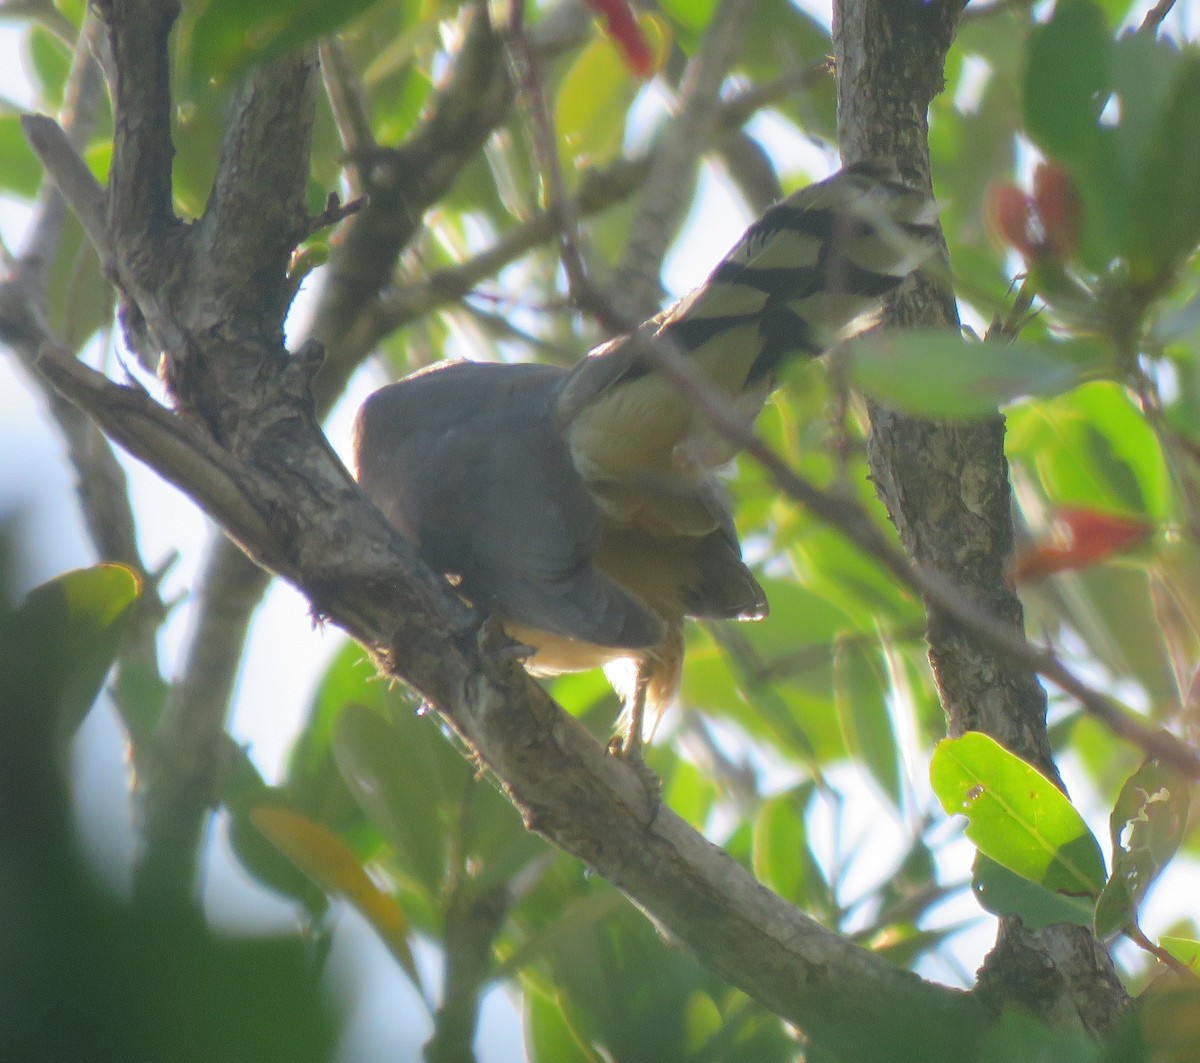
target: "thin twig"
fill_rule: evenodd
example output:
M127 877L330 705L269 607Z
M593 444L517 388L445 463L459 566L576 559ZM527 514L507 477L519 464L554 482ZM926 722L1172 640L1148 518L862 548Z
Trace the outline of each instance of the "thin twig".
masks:
M432 273L418 282L401 285L379 302L375 310L366 309L371 316L369 327L364 330L363 348L372 348L382 337L433 310L464 297L478 285L535 248L549 242L561 233L562 223L552 210L538 212L503 233L492 246L458 265ZM660 151L656 147L648 155L617 160L604 168L584 171L577 198L570 204L577 217L590 217L624 201L646 182ZM718 131L738 129L757 110L771 105L799 85L806 84L827 69L825 62L800 69L766 83L747 89L720 104L715 118ZM613 315L612 307L601 306L600 318Z
M1160 26L1174 6L1176 0L1158 0L1154 7L1148 12L1139 28L1139 32L1156 33Z
M27 114L21 116L20 123L24 136L82 225L89 239L106 265L112 261L113 257L107 226L107 193L96 180L62 128L54 119L41 115Z
M324 87L345 156L350 160L364 160L375 156L379 149L371 128L365 91L346 53L345 46L338 37L323 40L318 48ZM356 166L347 168L346 177L354 196L361 194L361 183Z
M548 104L544 82L524 21L524 0L512 0L511 17L506 40L518 86L528 108L535 156L545 184L548 212L557 219L561 258L572 298L581 306L590 306L595 298L580 244L579 214L576 202L567 192L559 154L554 123Z
M718 432L759 463L770 475L778 487L820 519L833 526L867 554L877 560L905 586L924 597L929 604L949 616L1008 659L1044 676L1080 702L1084 709L1120 737L1170 764L1191 779L1200 779L1200 754L1168 732L1148 728L1114 699L1083 682L1052 653L1033 647L1020 633L977 607L943 574L915 565L880 532L867 512L852 499L824 491L789 467L788 463L754 433L753 428L732 409L731 405L671 343L637 336L630 341L641 344L643 351L704 414Z
M44 393L49 413L66 443L68 457L76 476L80 508L86 531L99 558L124 564L144 579L131 634L119 651L117 681L113 687L114 704L129 733L136 758L144 752L141 716L125 696L121 674L130 671L158 679L157 631L166 610L158 594L158 577L148 572L139 550L125 473L110 444L87 415L48 385L35 368L40 349L56 343L46 316L47 285L54 259L60 254L67 205L54 177L45 178L19 253L0 285L0 315L12 350L30 373L30 380ZM90 11L77 35L60 111L61 127L49 119L32 119L32 126L70 178L63 178L88 205L105 195L78 158L96 125L103 88L92 50L100 24Z
M690 62L681 85L679 111L664 135L631 226L631 237L610 285L617 320L605 323L611 328L622 319L642 320L656 312L661 296L661 265L690 200L698 161L710 142L717 119L721 87L740 46L749 23L750 0L721 0L695 56Z
M1153 956L1164 966L1190 983L1200 982L1200 975L1189 966L1178 959L1168 951L1159 946L1149 939L1136 923L1132 923L1124 932L1139 948Z

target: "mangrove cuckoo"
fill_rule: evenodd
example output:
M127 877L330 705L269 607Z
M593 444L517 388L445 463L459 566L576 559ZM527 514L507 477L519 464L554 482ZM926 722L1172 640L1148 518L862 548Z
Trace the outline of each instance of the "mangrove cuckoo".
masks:
M858 164L799 191L765 212L702 286L632 334L603 344L569 370L547 365L458 362L431 367L373 393L357 414L353 457L362 488L432 568L450 577L461 597L499 618L509 636L529 649L528 668L538 676L603 666L625 701L623 748L632 755L640 748L644 713L658 714L674 698L681 678L684 617L756 619L766 616L768 601L742 557L728 502L712 473L735 453L696 405L658 366L648 345L659 343L679 353L750 422L760 411L787 354L818 355L839 339L868 325L882 298L924 261L935 233L936 209L929 196L894 180L877 164Z

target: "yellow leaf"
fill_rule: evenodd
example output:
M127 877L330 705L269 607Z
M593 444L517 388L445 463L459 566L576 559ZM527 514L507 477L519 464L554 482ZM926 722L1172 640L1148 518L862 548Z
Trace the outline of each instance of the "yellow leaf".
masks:
M373 926L419 991L424 992L408 942L409 928L406 916L394 898L379 889L364 869L355 853L325 827L302 815L279 807L263 806L249 811L250 821L293 865L327 892L343 897Z

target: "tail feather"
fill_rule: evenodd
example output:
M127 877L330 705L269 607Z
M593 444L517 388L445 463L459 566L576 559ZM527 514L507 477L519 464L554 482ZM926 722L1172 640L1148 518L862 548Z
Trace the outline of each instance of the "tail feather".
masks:
M644 352L644 341L652 335L667 340L690 357L712 384L740 403L750 418L756 415L772 385L781 360L794 354L817 356L839 339L871 326L882 297L930 257L936 232L937 207L927 194L893 179L878 163L861 163L799 191L766 212L745 234L703 285L652 321L636 338L613 341L587 358L569 375L557 406L581 475L591 482L622 477L631 469L678 469L681 458L694 456L687 440L703 430L688 401L655 370ZM722 448L707 448L720 460Z

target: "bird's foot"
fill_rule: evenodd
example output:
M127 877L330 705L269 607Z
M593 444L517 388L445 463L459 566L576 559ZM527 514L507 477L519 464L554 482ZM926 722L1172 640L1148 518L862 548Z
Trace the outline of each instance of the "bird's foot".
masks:
M608 743L608 752L612 755L618 757L632 769L642 784L648 799L650 811L650 822L652 822L662 804L663 788L662 780L647 764L642 754L643 746L642 740L632 741L632 733L621 736L616 736Z
M500 620L494 616L488 616L480 622L476 635L477 645L484 654L500 660L515 660L523 663L535 654L536 648L512 640L505 630Z

